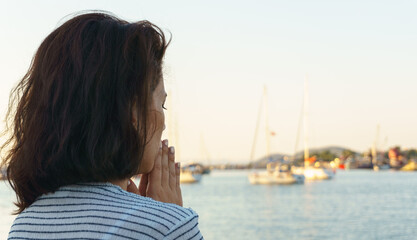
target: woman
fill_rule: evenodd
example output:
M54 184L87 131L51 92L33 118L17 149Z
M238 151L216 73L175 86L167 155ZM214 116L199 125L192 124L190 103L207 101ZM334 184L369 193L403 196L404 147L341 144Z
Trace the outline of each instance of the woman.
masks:
M3 163L7 166L8 179L17 196L18 215L9 233L9 239L202 239L198 226L198 216L193 210L182 207L182 199L179 181L179 166L175 161L174 147L168 147L168 140L160 141L164 127L164 104L166 96L162 74L163 57L168 44L163 33L158 27L147 21L130 23L104 13L88 13L74 17L55 30L43 41L35 55L29 70L14 91L8 114L12 127L11 137L3 147L10 149ZM130 179L135 174L143 174L138 188Z

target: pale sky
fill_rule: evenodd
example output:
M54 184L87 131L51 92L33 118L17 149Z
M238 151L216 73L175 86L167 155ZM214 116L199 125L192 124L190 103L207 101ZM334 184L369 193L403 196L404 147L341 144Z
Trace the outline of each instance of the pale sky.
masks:
M347 147L357 151L369 149L376 137L376 125L380 125L378 144L380 149L398 145L404 148L417 147L417 1L227 1L79 1L1 1L0 28L0 115L4 118L10 90L25 73L36 50L43 39L62 22L65 16L83 10L93 9L110 11L121 18L131 21L149 20L172 34L172 43L168 49L165 64L165 79L170 101L167 113L177 121L167 123L168 129L178 134L166 134L177 148L178 160L188 161L205 159L208 154L213 162L221 161L245 163L249 161L258 111L264 85L268 87L269 123L271 130L278 134L271 139L271 152L292 154L294 150L300 113L302 106L304 77L308 74L309 88L309 124L310 146L315 147L334 145ZM264 133L260 132L256 158L265 155ZM300 141L299 150L304 145Z

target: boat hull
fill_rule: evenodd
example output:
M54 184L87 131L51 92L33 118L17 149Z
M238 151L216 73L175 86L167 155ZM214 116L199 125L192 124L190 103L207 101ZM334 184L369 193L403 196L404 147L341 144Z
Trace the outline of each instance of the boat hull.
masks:
M333 178L334 174L332 170L331 169L321 168L317 168L313 167L309 168L304 168L300 167L298 168L293 168L292 171L294 174L303 175L304 175L306 180L325 180Z
M400 170L405 171L417 171L417 163L413 161L410 161L410 162L403 166Z
M200 181L201 179L201 174L199 173L194 173L186 171L187 172L181 172L180 177L180 183L195 183Z
M258 172L256 173L251 173L249 176L249 180L251 184L257 184L278 185L287 185L292 184L303 183L304 181L304 176L291 174L292 173L286 174L276 174L268 172Z

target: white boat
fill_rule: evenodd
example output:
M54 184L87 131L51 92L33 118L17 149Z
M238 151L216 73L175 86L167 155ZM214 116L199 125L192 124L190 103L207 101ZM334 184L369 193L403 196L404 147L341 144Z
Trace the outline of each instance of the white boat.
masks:
M265 171L254 172L250 173L248 177L251 184L283 184L287 185L289 184L304 183L304 175L297 175L292 173L289 165L279 163L275 162L268 163ZM264 86L263 98L259 110L257 124L255 132L255 135L252 147L251 156L251 163L253 160L254 152L257 139L257 134L261 117L261 109L264 104L266 116L265 120L266 126L265 130L266 136L266 150L267 156L270 156L270 132L268 120L267 99L267 90Z
M180 179L180 183L195 183L200 182L202 175L203 171L199 166L201 165L193 164L189 164L191 165L187 165L181 168Z
M293 174L290 169L288 165L275 164L274 168L274 163L269 163L267 166L267 171L259 172L254 172L249 175L249 180L251 184L267 184L274 185L278 184L279 185L300 184L304 182L304 175Z
M303 174L306 180L325 180L333 178L334 174L334 172L330 169L325 168L321 167L310 167L306 166L308 167L293 167L292 170L293 174Z

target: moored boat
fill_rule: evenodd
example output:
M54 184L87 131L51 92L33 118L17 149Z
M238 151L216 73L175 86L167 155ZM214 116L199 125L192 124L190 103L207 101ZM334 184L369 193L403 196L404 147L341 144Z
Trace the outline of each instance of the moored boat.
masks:
M407 163L407 164L403 166L400 170L405 171L417 171L417 163L415 161L411 160Z
M186 165L181 168L180 178L180 182L183 183L196 183L201 181L203 170L198 164L188 164L190 165Z
M265 184L278 185L282 184L282 185L302 183L304 182L304 175L293 174L290 169L289 165L280 164L276 163L268 163L266 171L258 172L254 172L249 175L249 180L251 184Z
M272 161L270 153L270 139L271 135L273 135L269 128L267 104L267 90L265 86L264 89L260 108L259 109L258 117L252 149L250 158L252 162L254 158L254 153L256 142L258 141L257 136L258 130L259 128L262 110L263 106L265 109L265 126L266 148L266 155L269 162L266 166L266 171L253 172L248 175L249 182L252 184L265 184L278 185L283 184L287 185L289 184L304 183L304 175L297 175L292 173L290 165Z
M292 170L293 174L295 174L299 175L303 174L306 180L325 180L330 179L334 177L334 172L330 169L325 168L321 167L314 167L306 165L306 167L293 167Z

